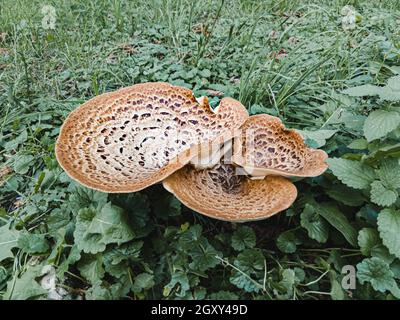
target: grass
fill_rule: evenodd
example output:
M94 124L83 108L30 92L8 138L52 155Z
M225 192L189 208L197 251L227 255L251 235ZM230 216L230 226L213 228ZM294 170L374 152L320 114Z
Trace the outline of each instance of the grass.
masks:
M360 1L255 1L249 0L219 1L157 0L135 1L112 0L92 1L48 1L56 10L55 29L45 29L42 24L42 1L3 0L0 5L0 227L11 226L26 238L25 243L11 248L12 255L0 262L0 294L5 298L34 298L46 296L39 287L28 297L9 284L36 280L45 264L54 267L58 285L67 291L60 296L71 299L83 296L88 299L113 298L145 299L150 298L192 298L303 299L350 298L349 293L337 287L342 277L338 266L344 258L351 264L360 263L362 255L359 247L349 246L331 225L328 242L319 243L309 238L300 225L299 215L311 198L330 199L355 226L358 211L328 196L328 186L337 184L330 172L320 178L298 181L300 195L294 206L285 213L264 221L240 226L208 219L189 210L156 186L136 195L108 196L107 200L126 209L136 237L129 244L120 246L122 266L113 269L109 262L111 251L119 250L115 243L96 254L74 251L78 241L74 232L79 209L96 204L100 196L80 189L59 168L54 156L54 144L63 120L71 110L93 96L136 83L151 81L165 81L190 88L198 95L212 95L213 90L238 99L253 113L268 113L281 117L287 126L306 131L335 130L335 137L320 145L333 157L349 153L345 146L364 135L356 122L364 119L376 107L367 100L355 100L340 93L343 89L367 83L382 85L399 70L400 24L400 6L396 0ZM344 31L341 22L341 8L352 4L363 17L354 30ZM370 293L370 284L360 284L355 298L386 298L382 292ZM194 239L199 236L205 266L192 254L199 248L188 247L183 239ZM248 249L231 247L232 238L242 235L252 238ZM344 113L351 112L352 125L344 125L337 119ZM295 251L285 250L293 245Z

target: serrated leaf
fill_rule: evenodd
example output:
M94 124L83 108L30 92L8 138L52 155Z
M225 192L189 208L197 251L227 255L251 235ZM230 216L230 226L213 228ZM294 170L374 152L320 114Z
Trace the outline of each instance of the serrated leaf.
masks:
M189 265L192 269L201 271L205 271L209 269L214 267L219 264L219 260L217 260L216 255L222 255L213 248L204 237L199 243L190 250L189 254L192 259L192 261Z
M387 158L382 161L378 170L377 169L377 174L379 178L386 187L389 188L395 189L400 188L400 170L399 159L395 158Z
M155 282L154 281L154 276L148 273L141 273L135 277L134 283L132 289L135 293L141 292L141 291L150 289L150 288L154 286Z
M331 158L327 159L327 163L335 176L346 185L355 189L368 189L370 185L375 178L375 173L373 169L369 166L361 163L357 161L345 159L337 158Z
M371 228L364 228L359 231L358 238L358 244L361 250L361 253L366 256L370 256L372 248L381 243L378 232L375 229Z
M382 260L373 256L372 258L364 259L361 263L357 264L357 277L362 285L366 282L369 282L375 290L381 292L390 291L394 295L399 298L400 297L399 293L400 293L399 289L394 279L394 274L390 269L389 265Z
M304 130L297 130L303 137L306 141L308 139L313 141L314 142L315 142L312 147L315 148L319 148L325 145L326 144L326 140L330 139L337 131L338 130L333 130L322 129L314 131Z
M13 256L11 249L12 249L18 246L18 240L20 233L21 232L11 228L10 229L10 224L7 224L1 227L0 228L0 262L6 259L7 258L12 258Z
M368 142L381 138L385 136L392 131L397 128L400 124L400 114L393 111L377 110L372 112L371 112L365 121L363 128L364 132L364 136L365 136Z
M397 191L388 189L385 187L381 181L375 180L371 185L371 201L381 206L389 206L393 204L397 199L398 195Z
M246 248L251 248L255 246L256 242L256 236L252 228L251 228L247 226L241 226L232 234L231 244L234 249L238 251L242 251Z
M329 234L329 226L326 221L321 218L321 217L311 205L306 204L304 209L301 214L300 217L301 226L306 229L309 237L321 243L325 243L327 241Z
M398 258L400 258L400 211L392 209L384 209L379 213L378 218L378 226L379 234L382 240L384 245L388 248L389 252Z

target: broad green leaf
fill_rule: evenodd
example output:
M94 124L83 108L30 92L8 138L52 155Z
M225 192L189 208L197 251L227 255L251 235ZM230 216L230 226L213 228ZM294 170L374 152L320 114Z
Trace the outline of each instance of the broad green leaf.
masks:
M20 232L14 229L10 228L10 224L3 225L5 226L0 227L0 262L6 259L7 258L12 258L13 256L11 249L12 249L18 246L18 240L20 233Z
M312 147L316 148L320 148L326 144L326 140L330 139L337 131L338 130L333 130L321 129L319 130L314 131L304 130L297 130L303 137L306 140L311 140L315 142Z
M201 271L205 271L209 269L214 267L219 264L219 260L217 260L216 255L222 255L213 248L204 237L199 243L190 250L189 254L192 259L192 261L189 265L192 269Z
M104 276L105 272L104 272L102 255L100 254L92 255L86 254L82 256L82 257L78 263L77 267L83 277L87 280L92 284L93 284L97 283L102 281L101 280Z
M42 265L38 265L33 267L28 267L20 276L16 276L7 282L7 289L3 297L4 300L25 300L39 297L48 293L48 291L42 288L35 279L41 276Z
M298 239L293 231L289 230L280 234L276 241L276 244L279 250L285 253L294 253L297 249L297 245L301 244L301 241Z
M334 185L329 189L326 192L331 198L344 204L348 206L359 206L363 204L366 200L362 193L359 192L359 191L341 184L336 184L338 185Z
M375 229L371 228L364 228L359 231L358 238L358 244L361 250L361 253L366 256L370 256L372 248L381 243L378 232Z
M330 294L332 298L332 300L343 300L345 299L345 295L341 285L336 279L332 279L331 282L331 287Z
M140 292L144 290L147 290L154 286L155 282L154 281L154 276L148 273L141 273L135 277L133 287L133 291L136 293Z
M377 169L377 174L379 178L386 187L389 188L395 189L400 188L400 168L399 159L395 158L387 158L382 161L378 170Z
M381 206L389 206L393 204L397 199L398 198L398 194L396 190L391 190L386 188L381 181L375 180L377 181L372 182L371 187L371 201Z
M13 164L13 168L16 173L21 174L26 174L31 166L32 166L34 158L32 155L22 155L17 157Z
M357 232L355 228L351 226L345 215L337 209L334 205L327 203L319 204L314 209L325 219L336 229L341 233L350 244L356 247L357 245Z
M365 136L368 142L381 138L385 136L392 131L397 128L400 124L400 115L398 112L381 110L377 110L370 113L365 122L363 128L364 132L364 136Z
M390 291L394 295L400 299L400 291L394 279L394 274L390 269L389 265L382 260L373 256L372 258L365 259L360 263L357 264L357 277L362 285L366 282L369 282L375 290L381 292Z
M95 208L102 207L107 203L107 199L108 197L107 193L100 192L95 190L80 186L79 186L74 189L74 192L70 195L69 200L69 204L72 210L76 214L81 208L91 207Z
M321 243L325 243L327 241L329 234L329 226L325 220L320 216L313 206L306 204L306 205L300 216L301 222L301 226L306 229L310 238L315 240Z
M394 255L398 258L400 258L400 211L392 209L384 209L379 213L378 218L378 227L379 233L384 245L388 248L389 252Z
M375 178L375 173L373 169L369 166L361 163L357 161L345 159L337 158L331 158L327 159L327 163L335 176L346 185L355 189L368 189L370 185Z
M182 271L178 271L173 273L172 274L171 279L169 283L165 286L163 292L163 296L165 297L169 296L170 293L173 288L177 285L178 290L176 294L181 297L185 295L188 290L190 290L189 280L187 274Z
M379 87L373 85L367 84L365 85L363 85L346 89L341 92L341 93L346 94L350 96L356 97L371 96L378 95L380 91L379 92Z
M376 86L368 84L346 89L341 92L351 96L359 97L368 96L373 96L378 95L381 100L394 101L400 101L400 76L394 76L389 79L387 85L383 87Z
M360 150L367 149L368 145L368 143L366 139L355 139L347 146L348 148L353 149Z
M41 234L25 233L21 234L18 240L18 246L24 251L30 254L44 253L48 251L50 247L49 246L48 242L45 237L45 235Z
M255 246L256 242L256 236L252 228L251 228L247 226L241 226L232 234L231 244L234 249L238 251L242 251L246 248L251 248Z

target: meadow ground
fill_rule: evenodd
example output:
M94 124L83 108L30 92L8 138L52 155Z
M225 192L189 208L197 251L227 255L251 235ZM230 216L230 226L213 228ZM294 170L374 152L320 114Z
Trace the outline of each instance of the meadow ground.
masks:
M0 298L6 299L313 299L400 299L400 203L398 195L400 184L400 5L399 1L256 1L248 0L214 1L153 0L141 1L42 1L2 0L0 4ZM215 105L222 96L231 96L241 101L251 114L268 113L280 117L287 126L301 130L308 145L325 150L330 155L329 170L321 177L296 180L299 197L290 209L267 220L243 224L235 224L209 219L186 208L159 185L138 193L114 195L91 191L70 180L58 165L54 155L54 146L61 124L69 112L94 95L146 81L165 81L190 88L198 95L208 95ZM115 223L103 225L111 216Z

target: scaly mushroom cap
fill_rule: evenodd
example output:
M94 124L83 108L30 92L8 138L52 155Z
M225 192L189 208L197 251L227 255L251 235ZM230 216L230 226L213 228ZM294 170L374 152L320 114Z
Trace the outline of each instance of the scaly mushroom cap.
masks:
M265 176L270 174L284 176L310 177L317 176L323 173L328 167L325 161L328 156L323 150L316 150L306 146L301 135L293 130L286 129L281 120L276 117L264 114L250 116L241 128L241 135L234 140L232 161L236 164L242 166L246 172L253 176Z
M160 181L189 162L197 153L199 145L211 141L225 141L233 136L229 133L240 127L248 117L246 109L238 101L228 98L222 99L218 111L214 111L209 107L207 98L199 99L200 104L190 90L165 83L146 83L132 86L98 96L88 101L72 112L64 122L56 144L56 158L68 175L87 187L107 192L135 192Z
M220 164L211 169L198 170L189 165L181 169L165 179L163 182L164 187L173 194L184 204L188 207L200 213L210 217L222 220L236 222L241 222L264 219L286 209L295 201L297 194L297 190L293 183L283 177L275 176L269 176L262 180L250 180L246 175L237 175L236 169L233 165L227 164Z

